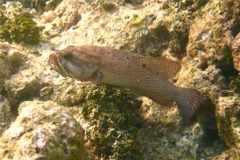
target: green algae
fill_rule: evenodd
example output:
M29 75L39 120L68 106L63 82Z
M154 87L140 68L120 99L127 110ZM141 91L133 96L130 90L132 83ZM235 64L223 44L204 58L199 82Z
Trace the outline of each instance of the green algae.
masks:
M100 6L106 11L112 11L116 8L114 4L110 1L106 0L101 0L100 2Z
M238 93L240 93L240 75L236 76L238 77L230 77L230 89Z
M26 12L24 12L17 15L12 19L7 19L5 23L4 24L0 26L0 39L7 40L5 41L12 42L29 44L36 44L39 42L40 38L40 28L38 27L36 22L34 22L30 14Z
M134 5L138 5L142 3L144 1L142 0L124 0L124 3L128 3Z
M240 158L240 152L239 148L231 148L229 149L224 151L219 155L212 158L212 160L224 160L222 159L236 160Z
M33 8L37 10L39 12L43 12L44 11L46 6L46 1L48 0L23 0L22 3L22 4L24 7Z
M48 3L46 3L45 11L46 9L46 11L50 10L54 10L52 9L56 8L56 6L60 4L62 1L63 0L52 0Z
M2 135L2 134L10 125L15 118L15 116L11 113L9 104L4 96L0 95L0 121L1 122L0 135Z
M62 80L59 86L61 86L57 89L59 90L58 94L55 95L57 103L65 106L72 106L81 104L86 96L86 94L82 88L83 88L83 86L74 84L74 80L69 78L66 78L63 82Z
M80 160L86 159L87 155L84 150L83 145L82 143L78 143L82 141L82 135L76 135L73 137L71 137L67 143L69 144L65 146L61 144L59 144L55 142L49 143L45 153L41 157L49 159L54 160L64 159L71 160L81 159ZM80 151L83 154L79 154ZM63 151L64 149L64 153Z
M239 109L239 99L238 95L232 95L234 96L224 97L220 97L218 100L219 105L224 106L221 108L217 108L216 111L216 118L219 135L224 141L228 147L237 147L235 146L239 145L240 141L239 134L240 136L239 127L240 114Z
M0 12L0 25L2 25L6 22L7 18L1 10Z
M194 3L196 8L198 9L204 6L205 4L206 6L206 3L210 0L196 0Z
M131 25L137 27L143 26L142 25L143 23L145 18L140 16L137 14L133 14L132 19Z
M5 89L4 83L5 85L5 80L10 73L10 70L8 66L4 60L0 58L0 93L3 92L4 88Z
M88 90L88 94L85 103L83 103L83 108L82 113L86 119L90 120L90 129L87 130L86 135L89 142L90 146L98 156L100 156L105 159L112 157L115 159L123 160L137 160L141 159L141 147L136 140L138 133L138 128L141 122L140 115L140 103L132 97L131 91L125 89L121 90L109 87L103 85L92 89L89 91L87 87L85 90Z
M86 142L89 146L90 150L94 152L94 154L102 158L107 159L110 157L114 157L116 159L141 159L141 147L137 141L138 129L141 125L140 106L140 102L134 99L130 91L125 89L120 90L112 87L103 85L101 86L85 86L75 85L71 86L72 80L68 79L71 81L63 84L63 88L67 87L69 89L66 89L57 96L56 97L58 103L69 106L82 105L82 110L81 112L84 118L89 121L89 127L86 131L87 142ZM75 145L71 146L74 151Z

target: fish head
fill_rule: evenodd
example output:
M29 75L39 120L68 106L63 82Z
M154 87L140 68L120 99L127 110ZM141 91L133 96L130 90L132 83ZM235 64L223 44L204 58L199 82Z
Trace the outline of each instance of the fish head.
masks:
M71 77L77 79L81 81L86 81L90 79L94 79L95 74L96 76L99 70L99 59L87 53L86 51L77 49L73 46L70 46L66 48L57 52L51 54L48 61L52 69L59 73L60 74L65 77Z

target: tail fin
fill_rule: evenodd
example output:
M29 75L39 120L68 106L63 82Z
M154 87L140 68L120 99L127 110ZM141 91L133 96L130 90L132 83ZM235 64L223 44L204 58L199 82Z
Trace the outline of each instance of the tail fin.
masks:
M200 93L197 90L185 88L181 88L180 93L176 100L177 103L181 114L183 118L184 123L187 125L191 124L190 123L190 120L193 116L199 107L201 103L202 99L202 97Z

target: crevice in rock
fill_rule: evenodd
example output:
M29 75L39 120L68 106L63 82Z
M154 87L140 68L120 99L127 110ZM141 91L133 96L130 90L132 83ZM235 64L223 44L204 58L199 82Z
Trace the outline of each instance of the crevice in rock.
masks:
M33 85L26 86L30 88L25 88L27 89L22 91L22 92L15 95L11 94L13 93L7 93L6 91L6 97L9 103L11 112L15 115L18 115L18 110L19 106L21 103L21 102L25 101L32 100L37 97L40 97L39 92L42 87L42 84L35 84L37 86L34 86L34 83Z
M141 38L138 46L136 47L137 51L134 51L141 54L146 54L146 50L149 49L151 53L149 53L153 56L159 56L160 53L164 51L168 47L171 37L171 35L169 31L166 26L162 25L160 25L158 26L146 35L145 35ZM155 52L157 53L154 53Z
M227 148L227 146L223 140L220 137L218 133L218 131L215 114L215 106L212 101L211 99L207 98L202 105L198 112L198 120L201 127L203 131L203 135L201 139L200 143L197 150L197 159L208 158L210 155L205 154L205 151L208 150L212 150L218 148L214 154L216 155L220 154L223 150ZM212 155L210 156L215 156L213 155Z
M232 36L235 37L236 37L239 32L240 34L240 27L239 22L234 22L234 23L231 29L230 28Z
M230 83L230 78L232 77L236 77L238 76L238 72L234 67L233 59L230 47L229 46L225 46L223 49L222 54L223 52L223 57L220 61L216 63L217 65L216 67L221 70L223 76L226 78L228 83Z
M202 71L205 71L208 67L209 66L207 62L208 61L205 61L202 63L201 64L199 67Z

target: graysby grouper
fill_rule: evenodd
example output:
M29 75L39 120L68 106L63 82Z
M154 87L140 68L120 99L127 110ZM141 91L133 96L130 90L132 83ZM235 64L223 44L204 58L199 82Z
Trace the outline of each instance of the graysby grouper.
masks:
M180 71L181 65L177 62L172 61L165 58L146 57L146 56L135 55L128 52L119 50L109 47L105 47L89 45L83 46L70 46L64 49L50 55L49 62L52 68L63 76L68 76L81 81L86 84L102 84L127 87L147 97L160 104L163 104L168 101L175 101L177 104L185 124L189 124L191 118L200 106L201 100L201 95L197 90L175 86L168 80L172 78Z

